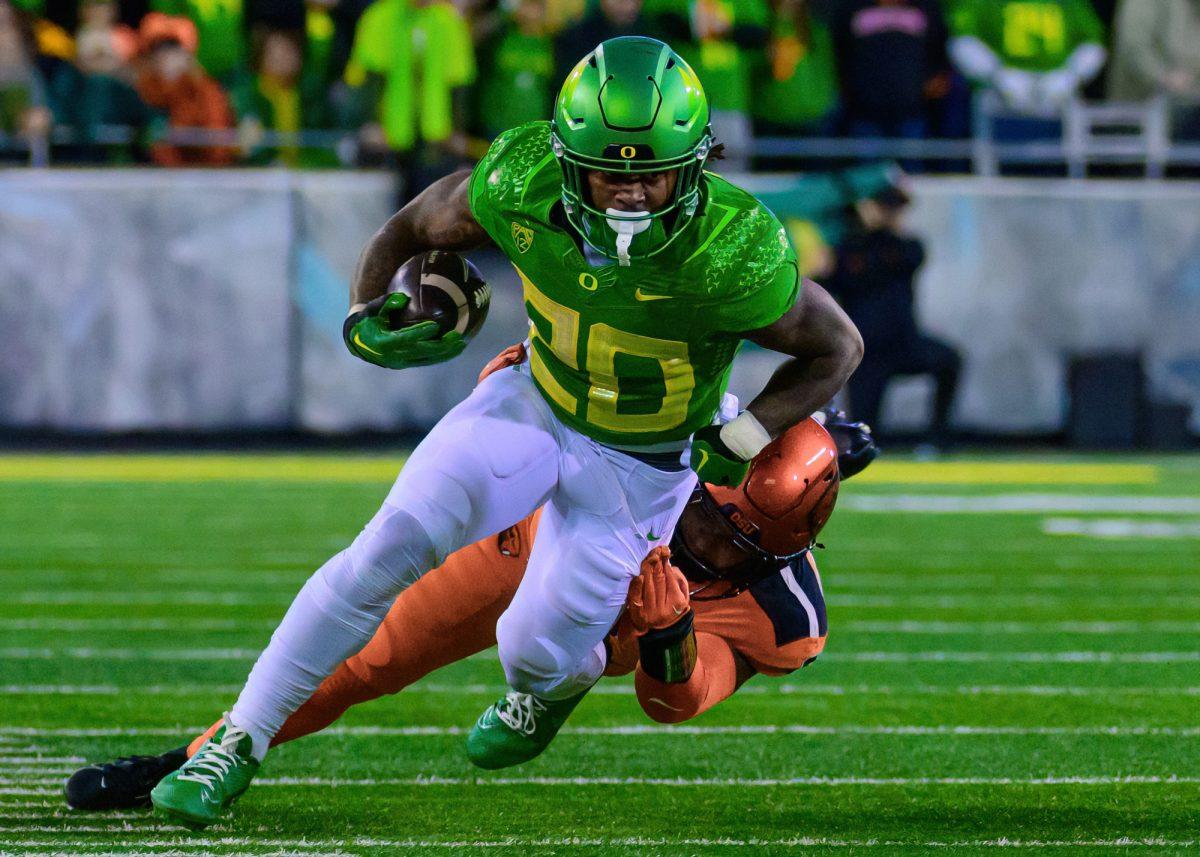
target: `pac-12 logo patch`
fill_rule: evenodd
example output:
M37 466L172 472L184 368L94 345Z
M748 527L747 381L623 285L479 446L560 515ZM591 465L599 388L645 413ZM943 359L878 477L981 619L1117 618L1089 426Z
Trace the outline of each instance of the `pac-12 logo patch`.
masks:
M534 238L533 230L527 227L522 226L516 222L512 222L512 237L519 253L524 254L529 250Z

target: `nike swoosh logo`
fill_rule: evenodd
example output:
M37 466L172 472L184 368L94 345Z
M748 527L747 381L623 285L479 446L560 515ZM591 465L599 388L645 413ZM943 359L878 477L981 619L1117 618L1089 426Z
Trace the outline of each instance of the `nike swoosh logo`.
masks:
M667 703L660 699L656 698L650 698L649 702L656 703L672 711L681 712L685 709L675 707Z
M370 348L363 343L358 333L355 333L353 339L356 346L369 353L379 356L384 356L382 353Z
M700 459L695 468L693 469L698 472L704 467L709 457L709 453L704 448L699 450Z
M642 291L640 287L635 290L635 298L639 301L645 302L671 299L672 295L647 294Z
M654 541L659 540L660 536L656 534L652 530L644 537L648 541Z

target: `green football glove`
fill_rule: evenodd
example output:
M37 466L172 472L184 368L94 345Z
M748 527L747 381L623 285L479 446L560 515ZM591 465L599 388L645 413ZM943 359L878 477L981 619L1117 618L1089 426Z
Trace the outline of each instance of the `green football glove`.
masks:
M401 313L410 301L409 297L401 293L394 293L377 298L349 315L343 324L343 337L349 351L362 360L385 368L398 369L435 364L451 359L461 353L467 347L463 336L455 330L438 337L438 325L432 320L395 328L391 325L391 315Z
M690 459L690 466L697 474L701 482L723 487L736 487L742 482L748 471L750 462L739 457L728 447L721 437L722 426L712 425L701 428L695 433L692 443Z

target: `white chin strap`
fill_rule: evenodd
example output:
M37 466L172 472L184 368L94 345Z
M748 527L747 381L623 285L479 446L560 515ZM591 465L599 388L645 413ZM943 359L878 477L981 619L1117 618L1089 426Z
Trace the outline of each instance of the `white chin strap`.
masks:
M634 237L648 229L651 224L650 215L647 211L635 212L624 211L609 207L606 211L606 221L609 227L617 234L616 247L619 266L630 266L629 248Z

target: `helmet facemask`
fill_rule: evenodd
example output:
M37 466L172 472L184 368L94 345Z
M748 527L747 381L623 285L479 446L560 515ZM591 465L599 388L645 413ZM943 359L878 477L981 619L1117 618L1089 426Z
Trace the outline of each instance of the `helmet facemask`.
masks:
M551 123L551 145L562 171L562 202L568 221L598 253L623 265L659 254L688 226L702 202L703 169L713 145L709 106L696 72L666 44L646 37L631 36L611 39L599 45L576 65L559 92ZM660 210L636 212L599 209L594 201L587 179L587 171L632 175L675 171L675 190Z
M567 220L597 252L623 266L652 257L663 251L690 223L700 204L703 168L713 144L711 132L706 128L704 136L693 152L679 158L657 161L647 160L590 158L569 151L557 133L552 122L552 146L563 172L562 201ZM586 174L589 169L612 173L637 174L677 171L675 187L667 204L657 211L634 212L597 208L592 202Z

